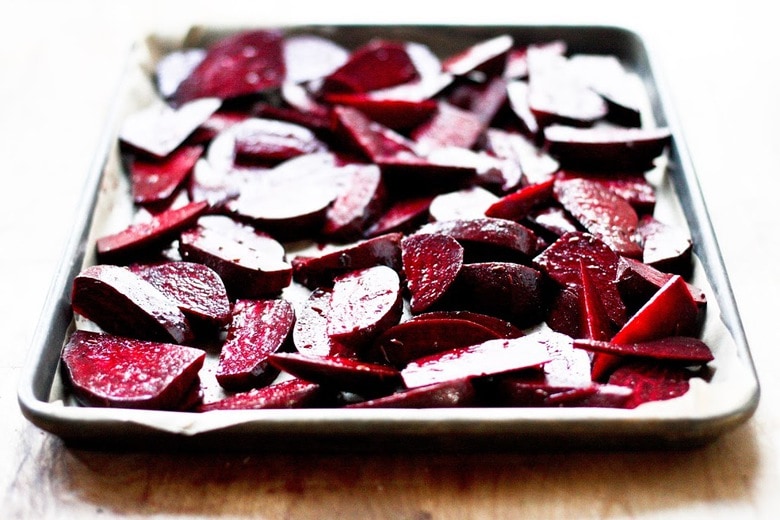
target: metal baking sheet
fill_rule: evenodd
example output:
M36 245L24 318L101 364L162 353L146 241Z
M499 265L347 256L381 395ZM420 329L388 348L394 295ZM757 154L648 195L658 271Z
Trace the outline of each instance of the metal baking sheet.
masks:
M694 170L664 86L646 40L628 28L603 26L355 26L286 27L287 32L320 34L351 48L377 37L421 42L443 57L490 37L509 33L518 45L560 39L567 42L571 53L614 54L639 77L648 95L648 108L656 124L669 126L674 136L666 170L659 182L659 210L689 228L695 245L696 271L692 282L707 291L708 306L704 337L715 353L713 377L710 382L694 379L687 395L671 400L645 404L633 410L594 408L472 408L450 409L328 409L232 411L207 414L80 407L69 402L58 372L60 350L75 325L69 302L70 282L83 267L94 263L94 239L128 217L128 189L119 165L116 137L124 115L143 107L150 97L149 65L167 51L186 45L202 45L239 28L193 28L186 34L152 34L135 44L130 54L126 74L117 93L116 106L108 122L84 191L84 200L42 312L17 395L23 413L32 423L72 444L92 448L292 450L485 449L659 448L697 446L712 440L749 419L758 404L759 386L742 325Z

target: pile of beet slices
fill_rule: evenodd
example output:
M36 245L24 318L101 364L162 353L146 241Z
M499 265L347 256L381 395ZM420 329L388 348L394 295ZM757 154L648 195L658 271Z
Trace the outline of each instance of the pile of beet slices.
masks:
M706 305L704 294L686 281L692 270L691 237L654 217L655 189L647 178L670 142L670 132L644 121L632 76L613 56L570 55L563 40L522 46L505 34L441 57L421 43L377 39L350 50L320 36L259 29L229 36L204 49L181 49L159 60L154 78L161 102L127 118L119 134L119 145L137 213L132 225L96 241L98 264L85 268L72 283L72 307L81 329L71 335L62 353L63 379L83 405L193 411L311 407L599 406L628 408L685 394L691 377L705 377L712 352L699 338ZM207 379L222 388L206 393Z

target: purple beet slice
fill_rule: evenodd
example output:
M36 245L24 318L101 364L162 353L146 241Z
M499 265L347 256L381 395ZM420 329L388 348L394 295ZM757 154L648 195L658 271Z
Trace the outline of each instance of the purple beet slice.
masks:
M222 280L216 272L204 264L191 262L176 261L144 266L131 266L132 270L142 278L150 283L178 305L184 314L188 317L217 327L221 327L229 323L231 310L227 292Z
M207 54L187 78L182 81L172 98L173 103L180 105L195 99L212 97L224 100L256 93L279 86L284 81L286 73L283 49L283 34L278 30L254 30L242 32L223 38L207 49Z
M397 367L402 367L413 360L452 349L465 347L493 339L498 339L504 336L487 327L470 319L443 317L445 318L414 319L395 325L384 332L374 343L366 354L369 359L384 363Z
M487 209L498 200L498 197L486 189L479 186L473 186L468 188L438 195L432 200L429 208L430 220L438 221L449 220L479 218L484 217Z
M64 379L78 400L88 406L168 410L180 409L189 396L191 388L199 385L199 371L205 360L205 352L192 347L134 339L86 331L76 331L71 335L61 354Z
M403 43L383 40L374 40L353 51L346 62L336 70L325 78L321 89L323 93L338 92L365 92L389 87L407 82L414 79L419 75Z
M613 336L613 332L612 327L598 287L585 262L580 260L580 273L582 286L582 290L580 294L581 299L580 314L582 321L579 334L575 337L580 337L595 340L606 340Z
M636 258L641 257L642 249L638 242L637 232L638 218L636 212L628 202L599 184L583 178L578 179L556 180L553 187L553 192L556 199L585 229L608 245L620 255Z
M246 390L269 384L278 374L278 369L269 363L269 357L287 347L296 318L292 304L285 300L275 299L273 300L237 300L233 307L232 318L225 341L220 352L219 361L216 373L216 379L223 388L234 391Z
M552 198L555 179L552 177L547 180L539 183L526 186L510 194L504 196L488 207L484 213L486 217L501 218L519 222L525 218L535 209L540 206L549 202Z
M396 131L404 131L414 128L428 120L438 110L438 103L432 99L411 100L405 99L388 99L385 93L334 93L325 95L325 100L328 104L347 106L357 109L370 119L384 126Z
M373 340L377 336L400 321L403 303L399 276L396 271L386 266L376 266L351 272L337 277L334 281L329 310L327 327L328 335L334 340L358 351Z
M497 75L502 73L504 69L507 55L514 44L513 38L509 35L504 34L474 44L458 53L447 58L442 62L442 66L445 71L455 75L462 76L478 70L488 75Z
M507 100L512 112L520 123L523 131L532 136L538 135L540 129L540 125L529 103L530 89L528 81L513 80L507 82Z
M381 214L375 223L366 230L365 235L368 237L376 237L380 235L398 232L411 232L427 219L430 206L434 197L433 195L424 195L415 197L403 198L395 201Z
M407 154L416 155L415 143L392 129L368 118L365 114L356 108L347 106L334 106L333 113L336 123L336 134L345 147L356 151L366 158L375 162L384 157L394 157L400 154Z
M417 144L419 148L428 152L439 148L455 146L468 149L474 146L487 127L487 123L483 122L477 114L454 106L444 101L440 101L436 113L427 121L415 128L411 133L411 137Z
M656 190L648 181L643 172L609 172L605 173L585 172L577 172L570 170L559 170L556 174L557 178L562 179L583 178L601 185L609 191L629 202L638 215L652 214L656 204Z
M131 115L124 121L119 134L120 143L128 145L134 150L143 152L157 158L164 158L168 156L178 147L219 109L221 101L217 99L207 98L187 103L175 108L162 104L155 104Z
M400 372L392 367L341 357L294 353L276 353L269 358L270 363L277 368L301 379L315 383L328 388L369 396L386 395L403 386Z
M628 387L633 390L632 395L625 404L625 408L635 408L643 403L670 399L684 395L690 389L690 379L694 374L684 368L666 363L653 363L645 361L636 361L630 363L626 363L617 369L609 378L609 384Z
M415 198L419 196L434 195L465 188L473 184L479 172L474 164L461 162L460 157L453 161L451 157L422 157L407 153L403 153L391 157L387 156L378 158L374 161L380 168L391 196L398 198Z
M466 378L481 377L541 366L550 360L544 337L536 333L516 339L495 339L471 346L449 350L412 361L401 371L405 385L410 389L427 385Z
M495 128L489 128L485 133L485 149L497 157L510 161L518 163L523 175L523 182L527 184L536 184L544 182L554 175L559 169L559 163L543 150L538 147L531 138L516 132L511 132ZM516 189L520 186L507 186L508 190Z
M616 275L619 290L628 307L635 311L644 304L666 283L672 278L673 274L661 272L655 268L635 259L621 257ZM700 289L688 283L688 288L696 304L701 308L705 307L707 302L706 294Z
M405 237L401 242L402 263L407 285L410 295L410 302L411 312L416 314L425 310L432 306L445 294L457 277L463 263L463 248L458 241L448 235L440 234L418 234Z
M557 158L563 167L576 170L607 171L645 171L652 168L653 162L671 142L671 131L667 128L613 128L609 127L577 128L559 125L555 125L544 129L544 136L550 154Z
M403 237L402 233L389 233L361 241L349 246L344 246L317 256L307 256L301 255L294 257L291 261L294 279L299 283L311 289L322 287L332 287L335 279L352 271L364 269L379 265L386 266L400 273L402 267L401 248L400 244Z
M181 234L179 250L183 259L204 264L214 270L222 279L231 298L261 298L277 294L292 282L292 266L284 260L285 254L284 248L278 241L247 226L239 223L226 216L209 215L199 218L196 225Z
M155 67L155 83L161 96L166 99L173 96L181 82L188 77L197 65L202 61L206 54L205 49L197 48L190 48L173 51L167 54L160 59Z
M143 205L159 203L170 199L178 189L182 186L203 152L203 146L184 146L175 151L162 161L151 161L141 157L135 157L130 162L131 187L133 200L136 204Z
M98 238L96 242L96 251L101 262L106 263L118 262L129 258L143 251L166 245L182 231L194 223L199 217L205 213L209 206L206 201L189 203L182 207L167 210L151 217L150 221L133 224L118 232Z
M440 233L453 237L463 245L468 256L471 249L478 254L474 256L482 256L485 250L490 252L484 256L490 257L495 252L511 253L522 258L532 257L537 251L537 237L533 231L519 223L504 219L484 217L472 219L459 219L429 223L421 227L416 233L433 234Z
M298 379L290 379L267 386L233 394L216 401L204 403L197 408L197 412L205 412L217 410L245 410L268 409L290 409L316 406L320 401L323 391L319 385Z
M523 330L517 327L510 322L497 317L470 311L460 310L444 311L428 311L411 317L409 321L416 321L430 319L458 319L471 321L488 329L497 334L499 338L514 338L524 336Z
M185 343L193 338L189 323L177 304L150 283L123 267L105 264L88 267L81 271L73 281L71 296L71 304L73 311L98 325L103 331L113 334L163 342Z
M441 408L464 407L474 405L477 396L476 392L469 379L465 378L461 380L447 381L411 389L398 391L392 394L349 405L345 408Z
M283 41L283 51L286 73L285 81L292 83L303 83L322 78L332 73L347 62L350 52L340 45L329 39L312 34L301 34L299 35L288 35Z
M632 343L615 343L608 341L589 340L579 339L574 341L574 347L593 352L602 352L615 355L648 358L676 362L687 365L705 364L714 359L712 352L706 343L699 338L688 336L671 336L663 338L647 341Z
M328 334L328 317L330 305L331 291L323 288L319 288L312 291L308 298L296 307L296 321L292 331L293 343L296 350L303 354L321 356L337 356L356 357L356 352L332 340Z
M253 117L236 124L231 128L235 141L235 159L237 164L244 165L273 165L301 155L326 151L326 145L321 142L311 130L299 125L278 120Z
M322 235L333 241L342 242L354 241L361 238L369 225L376 221L384 208L386 197L386 190L380 169L375 165L364 165L357 164L344 167L351 172L346 189L335 199L327 211L325 223L321 231Z
M631 389L622 386L593 383L588 386L568 387L552 386L541 383L527 382L521 379L503 378L489 386L487 391L479 387L481 393L487 393L488 397L483 397L496 405L503 406L534 407L582 407L623 408L633 393Z
M658 220L651 215L645 215L639 221L637 231L641 239L643 250L642 259L644 263L664 272L684 276L689 275L692 269L692 251L693 247L690 235L678 227L666 224Z

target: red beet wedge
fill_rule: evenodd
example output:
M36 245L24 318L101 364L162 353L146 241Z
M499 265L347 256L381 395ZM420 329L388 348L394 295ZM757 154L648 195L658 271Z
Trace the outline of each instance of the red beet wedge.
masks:
M199 371L205 361L205 352L191 347L147 341L85 331L76 331L70 337L61 354L64 378L78 400L87 406L172 410L181 409L188 400L192 387L199 388Z
M473 219L460 219L436 222L424 225L419 229L418 233L434 234L439 233L449 235L464 245L466 256L470 250L474 250L476 256L486 255L491 256L496 252L527 258L534 255L537 249L537 237L530 229L518 223L503 219L485 217ZM489 253L484 252L489 249Z
M365 92L389 87L409 81L417 77L417 70L408 53L404 44L398 42L375 40L351 52L347 62L325 78L322 88L322 92Z
M322 391L319 385L310 382L297 379L291 379L264 387L237 393L213 402L204 403L196 409L200 412L205 412L217 410L280 409L301 408L315 405L319 402Z
M159 203L170 199L178 188L182 186L203 152L203 147L199 146L181 147L163 161L152 161L139 157L133 158L130 163L132 191L133 199L136 204L145 205Z
M403 269L410 294L411 312L416 314L425 310L437 302L447 291L456 278L463 264L463 247L452 237L442 234L416 234L404 238L401 243Z
M698 338L687 336L671 336L666 338L634 343L615 343L607 341L589 340L574 340L574 347L594 352L601 352L623 356L639 357L678 362L685 365L704 364L715 359L708 345Z
M441 383L424 386L406 390L401 390L389 395L353 404L347 405L346 408L445 408L470 406L475 403L477 395L475 390L470 381L466 378L461 380L447 381Z

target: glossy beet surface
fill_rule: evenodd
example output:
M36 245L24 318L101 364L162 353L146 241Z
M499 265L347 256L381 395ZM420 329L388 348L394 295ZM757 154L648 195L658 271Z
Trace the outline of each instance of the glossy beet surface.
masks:
M463 264L463 248L453 237L442 234L415 234L404 239L401 244L403 270L410 295L410 304L412 313L418 313L427 309L434 304L445 294L457 277Z

